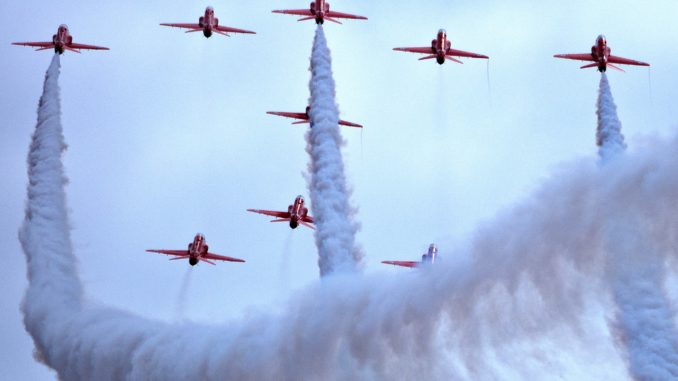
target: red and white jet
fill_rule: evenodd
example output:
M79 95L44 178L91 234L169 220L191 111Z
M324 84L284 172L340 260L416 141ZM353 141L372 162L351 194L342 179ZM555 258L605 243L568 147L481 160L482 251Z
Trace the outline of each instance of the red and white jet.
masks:
M305 16L297 21L303 21L315 19L316 24L323 24L325 19L339 24L343 24L335 19L339 18L363 20L367 20L367 17L332 11L330 9L330 4L323 0L315 0L309 4L311 5L309 9L283 10L274 10L271 12L276 13L303 16Z
M207 38L211 37L213 32L227 36L232 33L256 34L256 32L223 26L219 26L219 19L214 16L214 9L208 6L205 10L204 16L199 17L199 20L197 24L187 23L162 23L159 25L189 29L186 33L198 32L202 31L204 36Z
M310 106L307 106L305 113L283 112L275 112L271 111L267 112L267 114L285 117L296 119L300 119L300 121L294 122L291 124L301 124L310 123L310 116L309 114L310 110ZM362 125L342 120L339 120L339 125L359 128L363 128Z
M308 215L308 209L304 205L304 200L302 196L297 196L293 204L288 206L288 212L251 209L247 209L247 211L266 215L278 218L271 221L272 222L285 222L289 221L289 224L292 229L298 228L299 223L312 229L316 228L312 225L314 222L312 217Z
M382 261L382 263L387 264L406 267L412 268L421 266L425 264L433 264L437 258L438 250L437 246L435 244L431 244L428 249L427 253L423 254L421 262L417 261Z
M611 55L611 48L607 46L607 41L604 35L599 35L596 40L596 44L591 47L591 53L577 54L557 54L553 57L584 61L593 61L593 63L581 66L581 69L597 67L600 72L605 72L608 66L623 73L625 71L614 64L619 64L641 66L651 66L647 63Z
M37 47L36 51L54 49L55 53L62 54L67 50L79 53L81 49L94 50L108 50L110 48L91 45L73 43L73 38L69 33L68 27L63 24L59 26L56 34L54 34L51 42L16 42L11 44L15 45Z
M216 260L234 262L245 262L245 260L210 253L204 235L198 233L194 238L193 242L188 244L188 250L145 250L149 252L164 254L174 256L174 257L169 260L175 260L188 259L191 266L195 266L200 261L215 265L215 263L211 261Z
M419 59L420 60L435 59L441 66L447 58L458 63L463 64L463 62L454 58L455 57L464 57L485 59L489 59L489 57L484 55L453 49L451 47L451 41L447 39L447 35L445 29L439 29L436 39L432 40L431 47L415 47L395 48L392 50L399 51L426 54L428 55Z

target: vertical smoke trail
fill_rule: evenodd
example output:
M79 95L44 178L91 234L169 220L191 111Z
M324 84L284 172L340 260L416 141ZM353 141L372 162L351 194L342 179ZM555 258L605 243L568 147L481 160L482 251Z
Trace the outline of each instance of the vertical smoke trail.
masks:
M627 213L620 204L618 210L606 220L606 271L617 309L616 320L613 325L621 343L627 351L630 371L635 379L647 381L672 380L678 379L678 340L673 323L673 312L663 288L665 277L663 257L653 243L645 237L652 235L646 226L652 226L651 217L644 221L637 214ZM621 126L606 75L602 73L597 113L598 117L597 140L601 160L604 165L625 151L626 146L621 131Z
M599 155L603 161L608 160L625 150L626 146L623 135L621 132L621 123L618 118L614 101L606 74L602 72L599 88L599 97L597 103L597 114L598 120L596 138L597 145L599 146Z
M33 336L38 353L44 357L46 346L55 340L46 332L42 332L47 320L59 320L80 309L82 301L82 286L77 276L77 262L73 254L69 231L69 227L64 186L67 182L61 160L62 153L66 148L63 137L60 115L60 101L58 80L60 69L59 55L55 54L46 73L43 92L39 103L37 124L32 139L28 161L28 167L30 182L27 190L28 200L25 213L25 221L19 232L19 238L27 258L27 271L30 284L23 301L22 308L26 329ZM46 262L51 267L51 272L39 271Z
M322 27L319 24L314 40L311 61L312 76L309 84L311 96L310 114L311 128L307 135L308 144L307 149L311 157L310 167L311 177L309 185L315 223L317 227L315 235L319 258L320 275L325 276L333 273L357 271L364 255L354 241L358 226L351 218L352 210L349 203L349 192L347 188L341 151L343 141L338 128L339 115L335 99L335 85L332 74L331 58Z

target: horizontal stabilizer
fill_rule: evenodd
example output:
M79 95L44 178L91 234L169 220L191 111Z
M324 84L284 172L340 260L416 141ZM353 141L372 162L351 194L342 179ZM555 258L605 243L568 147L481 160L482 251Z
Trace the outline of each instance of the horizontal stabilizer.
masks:
M463 62L457 59L452 57L452 56L447 55L446 58L457 63L462 64L463 64Z
M626 71L622 69L617 66L612 64L608 62L607 65L608 67L612 68L621 72L625 72Z
M212 265L216 265L217 264L213 262L208 260L201 257L198 257L199 260L203 262L205 262Z
M269 222L288 222L292 220L289 218L285 218L281 219L272 220Z
M337 20L330 17L325 16L324 19L338 24L342 24L341 22Z
M187 255L188 256L180 256L168 259L171 261L176 260L187 259L191 257Z
M419 59L420 60L424 60L433 59L437 57L437 55L428 55L430 56L426 56Z
M596 67L598 66L598 63L591 63L593 64L588 64L580 67L580 69L582 69Z
M314 226L304 221L299 221L299 223L314 230L317 229Z

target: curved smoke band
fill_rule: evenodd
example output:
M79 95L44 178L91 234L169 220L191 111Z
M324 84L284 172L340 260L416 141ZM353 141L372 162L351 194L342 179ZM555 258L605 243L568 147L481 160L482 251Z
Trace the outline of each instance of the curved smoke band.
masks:
M470 242L445 256L471 258L464 267L447 260L427 269L393 276L383 273L360 275L350 271L337 273L299 292L279 314L265 313L215 326L185 323L167 324L85 302L71 244L64 188L66 182L60 155L65 147L59 118L58 60L56 56L48 71L29 157L29 181L25 223L19 233L28 266L29 285L23 305L25 327L33 338L40 360L57 371L61 380L288 380L311 379L497 379L487 358L515 359L510 371L520 380L529 376L528 365L540 357L517 351L513 343L539 341L559 327L572 327L568 336L556 336L549 351L540 351L542 375L568 350L560 342L577 338L582 343L600 328L586 329L582 314L593 300L606 308L607 298L617 287L606 276L610 240L606 228L619 218L620 209L634 221L633 252L651 253L664 262L676 263L678 256L678 203L674 202L678 187L678 139L652 142L646 150L624 154L608 165L598 166L589 159L563 166L529 198L480 227ZM596 363L586 363L586 375L596 372ZM488 345L495 356L486 356Z
M639 217L637 209L629 213L623 205L618 205L618 209L606 223L604 227L607 239L604 250L608 251L606 269L616 307L616 320L612 325L620 343L627 352L630 373L638 380L655 381L678 379L678 338L674 324L674 314L664 289L666 274L664 266L665 258L660 248L655 247L653 239L646 236L643 230L644 224L652 224L652 216ZM608 165L624 153L626 146L621 130L621 125L606 74L602 72L597 105L598 124L597 129L597 141L602 165Z

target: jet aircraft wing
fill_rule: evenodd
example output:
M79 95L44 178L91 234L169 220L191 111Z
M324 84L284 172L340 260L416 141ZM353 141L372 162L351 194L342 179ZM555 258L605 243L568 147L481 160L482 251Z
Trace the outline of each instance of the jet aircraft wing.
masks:
M590 53L585 53L583 54L558 54L554 55L555 58L559 58L575 60L586 61L595 61Z
M415 53L428 54L435 53L435 51L430 47L405 47L401 48L394 48L393 50L397 51L410 52Z
M252 34L256 34L256 32L247 30L240 29L224 26L216 26L215 29L221 32L228 33L233 33Z
M295 10L273 10L272 13L287 14L291 15L308 16L315 16L311 13L310 9L297 9Z
M270 111L266 114L279 116L296 119L308 120L308 116L304 113L284 112L276 112Z
M241 259L210 253L205 253L207 254L202 255L202 258L214 260L226 261L233 262L240 262L242 263L246 261Z
M177 256L187 256L189 255L187 250L145 250L148 252L158 253L163 254Z
M251 209L247 209L247 211L266 215L275 217L280 218L289 218L290 214L287 212L273 211L263 210Z
M643 62L625 58L616 56L610 55L607 62L609 63L618 64L622 64L640 66L651 66L647 63Z
M488 59L489 57L485 55L478 54L476 53L453 49L449 48L446 52L446 56L451 56L464 57L475 58Z
M66 45L70 48L76 49L95 50L110 50L109 48L92 45L82 44L76 43L72 43L68 45Z
M398 266L413 268L419 266L421 262L415 261L382 261L382 263L387 264Z
M367 17L356 15L346 13L338 12L330 10L330 11L326 13L326 16L332 18L339 18L352 19L367 20Z
M40 48L42 48L37 50L39 50L46 49L54 47L54 46L53 42L14 42L13 45L26 46Z
M359 128L363 128L363 126L359 124L354 123L342 120L339 120L339 124L345 126Z
M161 26L165 26L190 29L198 30L202 30L203 27L198 24L192 23L160 23Z

